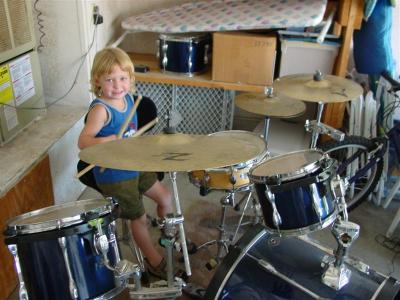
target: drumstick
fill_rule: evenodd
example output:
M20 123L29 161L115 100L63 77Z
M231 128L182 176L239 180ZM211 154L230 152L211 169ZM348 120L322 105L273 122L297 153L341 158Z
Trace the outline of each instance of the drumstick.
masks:
M158 118L156 118L154 119L142 127L133 135L129 138L133 138L141 135L148 129L154 125L158 122ZM90 164L79 172L78 174L77 172L76 178L79 178L96 166L94 164Z

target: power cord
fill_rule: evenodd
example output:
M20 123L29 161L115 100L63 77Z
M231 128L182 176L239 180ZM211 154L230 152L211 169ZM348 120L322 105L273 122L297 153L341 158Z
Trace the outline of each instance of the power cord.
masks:
M68 90L62 96L58 98L54 101L49 104L42 107L18 107L4 103L1 103L1 105L13 108L17 110L40 110L47 109L53 105L57 103L66 97L72 90L75 85L76 85L78 76L81 70L86 58L88 55L94 44L97 30L97 26L96 24L93 32L92 39L92 40L86 53L82 55L81 62L76 73L72 84ZM97 25L98 21L96 19L99 15L98 13L96 16L95 14L95 21L94 21ZM40 0L36 0L37 3Z

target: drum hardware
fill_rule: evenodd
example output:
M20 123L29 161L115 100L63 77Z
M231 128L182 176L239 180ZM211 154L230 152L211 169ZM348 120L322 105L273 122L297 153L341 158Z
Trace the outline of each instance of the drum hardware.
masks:
M179 236L182 249L183 257L187 276L191 276L191 269L189 261L188 252L183 224L183 219L182 217L182 222L178 223L179 229ZM172 183L173 190L173 194L175 202L176 213L181 216L182 216L182 212L181 210L178 192L176 178L176 172L169 172L170 179Z
M332 181L331 183L334 196L337 200L338 211L343 214L343 219L344 221L348 221L347 203L346 204L345 197L346 189L348 188L349 184L349 183L347 178L341 178L338 174Z
M141 274L141 280L148 283L149 281L148 274L145 268L144 259L141 251L134 240L133 237L130 225L130 220L126 219L122 221L123 239L128 245L131 250L131 251L135 256L137 262L140 268Z
M328 286L332 287L336 290L339 290L349 283L351 275L351 271L344 262L348 254L350 247L354 241L358 238L360 229L359 225L352 222L338 219L333 225L331 231L336 240L338 244L338 247L335 253L335 258L332 257L330 261L324 266L325 270L322 276L322 282Z
M135 280L135 285L128 285L130 297L132 299L167 299L169 298L174 299L182 295L182 288L185 284L181 278L174 278L173 267L173 249L175 244L176 226L183 223L184 219L182 215L178 215L169 214L158 222L159 226L163 231L163 235L160 241L160 244L165 247L167 266L167 283L163 280L152 283L149 288L143 288L140 284L140 276L137 283Z
M64 259L64 261L68 276L69 288L69 292L72 299L78 299L78 291L74 280L72 274L70 266L70 262L68 256L66 245L66 241L65 237L62 237L58 239L58 240Z
M248 204L251 200L256 201L250 188L243 197L246 199L245 205L241 214L235 230L233 235L229 235L226 229L226 217L227 209L234 206L236 194L234 190L230 191L227 191L226 195L220 199L221 209L220 224L219 222L218 228L219 234L217 239L208 241L198 246L195 246L195 251L201 250L203 248L216 244L217 246L217 254L215 258L211 258L206 264L207 269L210 270L214 269L228 252L231 244L236 238L240 227L245 226L251 224L255 224L259 222L258 216L254 221L243 222L244 215L246 211ZM255 212L256 216L259 213Z
M294 286L313 298L319 300L327 300L327 298L320 297L320 296L298 283L294 280L286 276L277 270L276 269L272 264L263 259L257 258L254 256L247 253L246 255L257 262L263 269L275 275Z
M273 212L272 215L273 222L278 231L278 232L280 236L280 232L279 227L282 223L282 219L277 209L275 201L275 197L274 195L270 190L269 188L266 184L265 195L266 197L270 203L272 207Z
M19 282L19 299L22 300L28 300L28 295L27 291L25 287L25 283L22 274L20 262L17 249L17 245L13 244L8 244L8 248L12 255L14 259L14 263L18 278Z
M316 132L319 134L325 134L330 136L334 139L338 141L342 141L345 137L345 133L342 132L328 125L321 123L319 123L315 120L309 121L311 120L306 120L305 126L305 130L308 132Z
M217 246L217 255L215 259L211 259L205 266L210 270L214 268L224 256L223 249L225 252L225 254L228 253L228 243L229 239L227 236L225 228L226 212L228 207L233 207L234 203L234 198L235 194L233 192L229 192L219 200L222 207L221 212L220 223L218 227L219 234L218 239L214 240L208 241L196 247L196 251L206 247L216 244Z

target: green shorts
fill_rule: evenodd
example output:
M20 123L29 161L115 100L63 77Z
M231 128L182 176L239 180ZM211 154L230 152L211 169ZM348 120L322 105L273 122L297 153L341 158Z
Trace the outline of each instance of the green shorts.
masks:
M156 173L148 172L141 172L139 176L132 179L114 183L104 184L97 184L105 197L112 197L118 202L120 210L120 217L125 219L129 219L133 220L138 218L145 214L145 211L142 199L142 194L152 187L157 180L157 176Z

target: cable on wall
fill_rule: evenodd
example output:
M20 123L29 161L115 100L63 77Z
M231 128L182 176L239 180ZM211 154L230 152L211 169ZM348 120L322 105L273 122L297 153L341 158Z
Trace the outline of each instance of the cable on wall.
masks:
M44 38L46 34L44 30L44 26L43 24L44 20L42 16L42 12L37 7L39 0L35 0L33 7L37 15L36 16L37 23L38 27L38 31L40 32L39 41L39 43L37 47L38 52L42 52L40 51L44 48L43 39Z
M82 55L81 61L77 71L74 78L73 82L68 90L61 96L54 101L49 104L44 106L45 107L16 107L12 105L1 103L1 105L11 107L17 110L40 110L47 109L58 102L65 98L72 90L75 85L76 85L78 76L87 57L94 44L97 30L97 26L95 26L93 31L92 40L86 53ZM40 1L38 0L35 2Z

